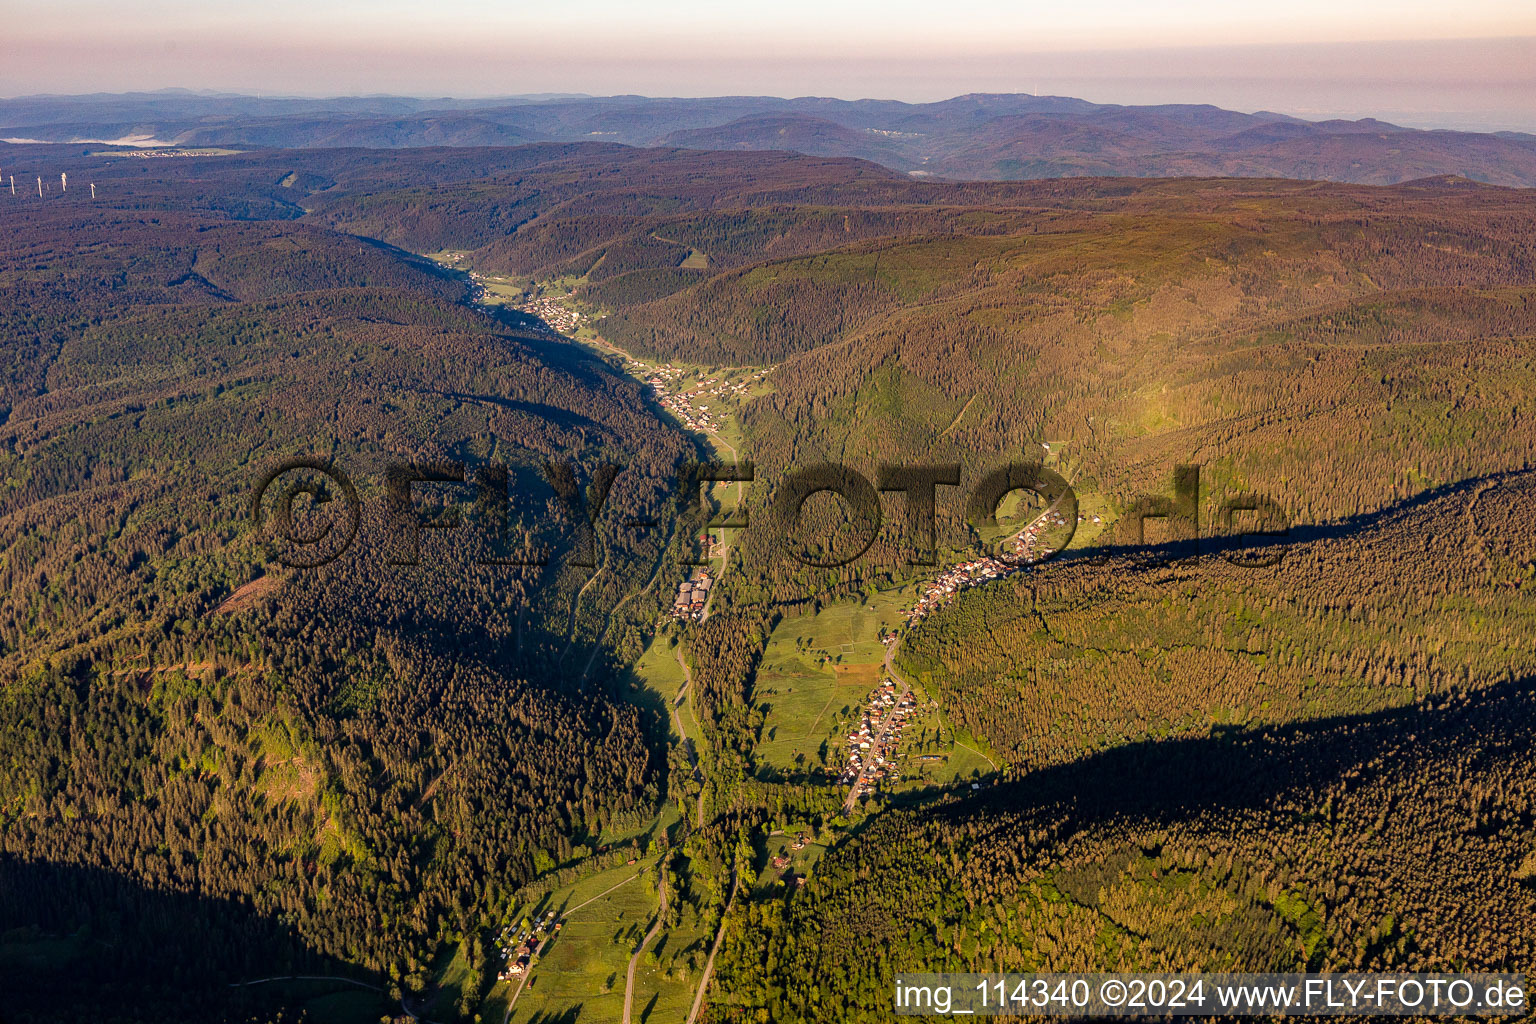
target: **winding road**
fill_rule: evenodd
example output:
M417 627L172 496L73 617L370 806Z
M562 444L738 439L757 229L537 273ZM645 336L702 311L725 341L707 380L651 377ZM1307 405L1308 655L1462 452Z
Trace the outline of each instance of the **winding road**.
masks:
M656 919L645 935L629 962L626 977L626 985L622 1017L622 1024L631 1024L635 972L644 951L653 940L661 928L667 912L667 893L665 865L658 863L658 888L659 908Z
M672 714L676 727L692 766L695 780L700 784L700 791L698 796L695 828L702 828L704 821L704 792L703 785L705 778L700 765L696 742L687 736L678 710L692 684L691 670L683 656L681 645L676 648L676 658L684 674L684 683L672 707Z
M712 975L715 959L722 941L729 913L736 897L739 886L739 874L733 866L732 877L732 889L721 915L721 921L713 942L686 1024L694 1024L702 1008L707 988Z

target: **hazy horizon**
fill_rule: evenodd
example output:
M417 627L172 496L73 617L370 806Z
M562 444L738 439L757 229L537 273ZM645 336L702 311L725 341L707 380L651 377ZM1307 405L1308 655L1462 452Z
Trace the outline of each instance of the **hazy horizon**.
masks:
M277 1L262 6L153 0L127 12L98 0L63 9L38 8L0 40L0 92L7 96L134 92L173 88L271 96L390 95L471 98L547 93L670 96L771 95L932 101L972 92L1041 93L1123 104L1208 103L1243 111L1266 109L1308 118L1373 116L1411 126L1536 130L1536 7L1483 0L1451 9L1442 4L1369 2L1348 6L1304 0L1285 6L1236 10L1210 0L1181 0L1153 9L1117 0L1088 0L1069 9L981 0L960 13L911 3L820 3L786 0L769 11L726 11L697 1L627 5L605 0L576 9L507 9L477 0L454 0L445 6Z

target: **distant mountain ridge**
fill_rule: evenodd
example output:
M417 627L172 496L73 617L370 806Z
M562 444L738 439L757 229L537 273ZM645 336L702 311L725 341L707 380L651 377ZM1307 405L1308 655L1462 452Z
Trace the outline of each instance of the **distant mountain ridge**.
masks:
M477 101L384 96L323 99L253 97L171 92L0 100L0 138L61 142L138 139L178 145L273 148L467 146L503 146L542 142L597 141L719 150L789 150L817 156L859 157L911 175L970 180L1022 180L1078 176L1238 176L1316 179L1369 184L1389 184L1448 174L1497 185L1536 187L1536 135L1411 129L1370 118L1313 122L1274 112L1241 113L1209 105L1181 104L1122 106L1055 96L972 94L932 103L802 97L516 97Z

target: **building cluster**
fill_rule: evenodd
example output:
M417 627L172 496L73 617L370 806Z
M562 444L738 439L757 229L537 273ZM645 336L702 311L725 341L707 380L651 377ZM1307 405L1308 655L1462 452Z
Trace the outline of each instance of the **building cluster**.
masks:
M708 404L729 400L739 400L744 398L749 387L767 374L768 370L760 370L744 378L732 381L723 376L706 378L687 390L679 387L685 371L670 364L665 364L652 369L646 379L659 403L676 416L690 429L712 431L718 429L721 416Z
M716 378L711 378L686 390L675 390L682 375L682 371L669 365L664 365L653 370L647 381L659 403L684 423L691 430L716 430L720 424L718 418L701 399L717 393L710 388L718 382Z
M1036 561L1055 552L1050 547L1039 548L1040 537L1046 528L1053 526L1066 526L1065 516L1053 506L1031 523L1013 539L1013 548L1016 555L1030 562ZM1078 515L1078 521L1083 522L1083 515Z
M902 732L915 708L915 698L909 693L898 694L894 681L886 680L871 696L864 709L860 726L848 735L848 760L838 783L854 787L850 799L855 799L895 772L894 763L887 757L899 744Z
M1010 565L987 555L974 560L960 563L944 571L926 586L908 617L908 623L917 622L964 590L1007 576L1022 570L1026 566Z
M964 590L1023 571L1036 562L1055 553L1055 549L1041 546L1041 537L1047 528L1067 525L1064 514L1052 507L1018 533L1009 543L1016 561L1009 563L987 556L955 565L944 571L925 588L908 616L908 624L919 621ZM1094 516L1092 522L1100 523L1100 516ZM1083 522L1085 517L1079 514L1078 521Z
M678 594L673 607L674 618L702 621L703 612L713 580L707 569L698 569L691 577L680 584Z
M523 976L530 967L532 955L540 946L546 934L558 932L563 925L556 920L556 911L550 910L544 918L535 920L532 926L520 929L514 938L511 924L507 925L499 936L497 942L498 949L504 960L504 966L498 974L498 979L503 981Z
M796 875L791 866L791 857L786 853L773 858L772 863L773 869L782 871L782 881L797 888L803 886L806 881L806 875ZM804 833L798 833L791 847L791 851L798 851L804 848L810 841L810 837Z
M516 307L520 311L537 317L550 328L558 333L567 334L575 331L583 322L581 314L564 306L556 299L549 297L539 297L526 302ZM472 272L471 277L479 280Z
M798 851L804 848L810 842L810 837L804 833L798 833L790 848L793 851ZM783 869L789 865L791 858L785 853L774 858L772 862L773 867L777 869Z

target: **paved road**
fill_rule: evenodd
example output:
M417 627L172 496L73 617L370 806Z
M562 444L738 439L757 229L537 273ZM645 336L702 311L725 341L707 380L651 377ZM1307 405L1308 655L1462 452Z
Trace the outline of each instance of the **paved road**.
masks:
M531 977L534 963L554 937L555 933L550 932L535 949L530 959L529 969L525 972L507 1005L503 1020L503 1024L509 1020L517 1000ZM618 888L640 877L640 873L636 873L576 906L557 914L558 919L562 921L577 911L614 891Z
M911 689L909 683L897 673L893 665L893 658L897 643L887 645L883 669L899 684L894 707L899 707L901 701ZM880 733L876 737L864 762L865 767L874 761L875 756L883 753L886 740L895 725L896 716L892 713L888 713ZM843 808L844 815L852 815L861 790L862 768L860 777L855 779Z
M702 1008L708 984L711 978L715 959L722 941L729 912L736 897L739 884L739 877L733 865L732 889L722 913L720 925L713 942L686 1024L694 1024Z
M704 794L703 785L705 778L701 769L697 749L697 742L689 739L684 730L678 708L692 684L691 671L683 656L681 644L676 649L676 657L684 674L685 682L672 709L674 720L685 749L693 768L695 781L700 784L696 813L696 828L702 828L704 821Z
M635 971L645 949L653 940L661 928L667 912L667 891L664 865L658 864L658 886L659 910L655 921L645 935L629 962L626 979L626 986L622 1018L622 1024L631 1024Z

